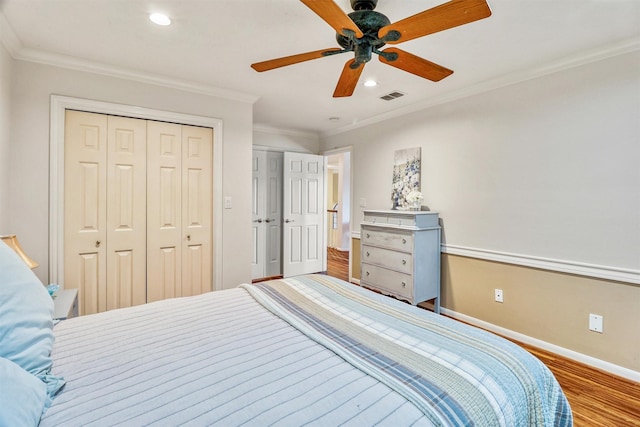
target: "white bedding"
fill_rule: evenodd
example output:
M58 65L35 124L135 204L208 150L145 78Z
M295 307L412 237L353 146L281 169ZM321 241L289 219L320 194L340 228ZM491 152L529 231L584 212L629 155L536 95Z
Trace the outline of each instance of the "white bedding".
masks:
M63 321L54 328L53 375L64 377L66 384L42 418L41 426L234 425L407 426L572 426L572 411L558 383L546 366L520 347L494 335L327 276L308 275L250 285L194 297L175 299Z
M187 298L175 299L63 321L55 327L54 364L53 373L65 377L66 385L42 418L40 426L145 425L257 425L320 425L324 426L351 425L433 425L410 401L377 380L365 374L268 311L241 288Z

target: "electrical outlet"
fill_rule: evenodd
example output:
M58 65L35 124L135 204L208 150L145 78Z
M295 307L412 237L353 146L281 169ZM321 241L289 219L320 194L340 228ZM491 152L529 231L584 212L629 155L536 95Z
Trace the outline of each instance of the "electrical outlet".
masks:
M494 289L495 295L495 301L501 303L503 303L504 302L503 297L503 291L500 289Z
M603 333L603 317L600 315L593 314L589 314L589 330L600 333Z

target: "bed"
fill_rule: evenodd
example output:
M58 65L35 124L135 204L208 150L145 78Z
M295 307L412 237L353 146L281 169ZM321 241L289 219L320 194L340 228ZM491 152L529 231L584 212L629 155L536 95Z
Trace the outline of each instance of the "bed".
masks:
M31 425L50 426L232 425L263 426L331 425L446 426L572 426L571 410L562 390L546 366L520 347L494 335L325 275L306 275L234 288L187 298L178 298L61 321L53 327L45 315L29 330L48 343L38 350L41 366L25 366L26 377L0 366L4 391L0 391L0 425L12 418L16 406L34 406ZM7 354L5 335L0 335L1 358L17 365L25 361ZM4 306L12 302L1 289L2 318L9 317ZM2 254L0 250L0 280L7 281L2 272ZM15 344L30 349L35 339L28 339L29 345Z

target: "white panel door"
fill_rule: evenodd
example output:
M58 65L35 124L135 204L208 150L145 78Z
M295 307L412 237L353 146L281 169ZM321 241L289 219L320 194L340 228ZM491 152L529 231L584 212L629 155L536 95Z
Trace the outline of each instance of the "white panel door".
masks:
M107 116L96 114L67 110L65 120L65 172L64 261L64 284L69 287L78 287L79 308L80 314L89 314L105 311L107 307L106 302L106 227L107 139Z
M182 190L181 179L182 145L181 126L177 124L147 121L147 194L147 302L181 296L182 264Z
M326 249L324 239L325 202L324 197L324 157L316 155L284 152L283 191L283 276L287 277L309 273L319 272L325 269Z
M197 295L212 290L212 200L213 130L209 128L182 125L182 222L182 273L181 296Z
M266 199L265 206L265 240L266 244L265 259L265 277L270 277L277 276L282 274L282 218L283 170L283 153L279 152L267 152L266 163L266 190L265 195Z
M106 240L107 252L107 266L106 309L108 310L146 303L146 155L146 120L108 116L107 181L107 236Z
M251 264L252 272L252 279L266 278L265 267L266 248L265 233L265 224L264 219L266 194L265 189L265 185L267 173L266 160L266 152L262 151L254 150L252 154L252 223L251 227L252 233L252 260Z

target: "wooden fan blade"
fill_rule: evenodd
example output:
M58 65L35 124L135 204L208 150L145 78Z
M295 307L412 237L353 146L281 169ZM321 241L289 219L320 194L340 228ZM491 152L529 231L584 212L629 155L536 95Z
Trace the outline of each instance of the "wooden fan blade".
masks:
M332 0L301 0L301 2L311 9L334 29L338 33L347 36L343 30L346 29L353 31L358 39L359 38L363 37L363 33L345 12Z
M331 53L337 53L342 51L342 49L336 48L330 48L316 51L293 55L270 60L252 64L251 67L258 72L262 72L310 60L321 58L327 56Z
M383 51L384 54L396 54L398 59L390 60L382 55L379 56L379 60L384 63L413 74L435 82L439 81L453 73L453 71L444 67L417 56L397 48L388 48Z
M354 91L360 76L364 68L364 64L360 64L356 63L355 59L350 59L345 65L333 95L333 97L347 97L352 95Z
M389 44L396 44L465 24L489 17L492 14L486 0L453 0L391 24L381 28L378 33L379 37ZM393 35L389 34L391 30L399 33L399 38L394 39ZM390 39L383 38L389 35Z

